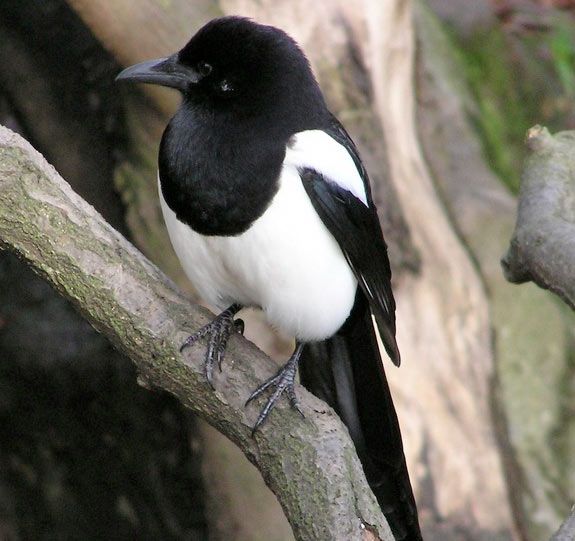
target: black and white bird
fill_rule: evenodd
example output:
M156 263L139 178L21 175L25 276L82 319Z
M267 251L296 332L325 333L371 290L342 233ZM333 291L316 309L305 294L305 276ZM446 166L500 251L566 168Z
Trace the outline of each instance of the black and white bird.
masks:
M294 383L299 363L301 383L332 406L347 425L370 484L397 540L421 540L415 502L407 472L399 426L376 339L377 331L391 360L399 366L400 356L395 337L395 308L387 250L370 190L368 176L352 140L336 118L329 111L306 58L294 40L283 31L239 17L224 17L210 21L178 52L166 58L141 63L124 70L117 78L179 89L184 99L162 136L159 157L159 187L161 206L172 243L187 275L205 300L222 310L219 317L185 341L184 348L205 337L208 341L204 371L210 384L215 363L221 363L229 336L236 330L235 314L243 307L260 307L271 325L296 339L296 349L286 365L252 394L250 399L272 392L253 430L262 424L276 401L284 392L294 408L299 410Z

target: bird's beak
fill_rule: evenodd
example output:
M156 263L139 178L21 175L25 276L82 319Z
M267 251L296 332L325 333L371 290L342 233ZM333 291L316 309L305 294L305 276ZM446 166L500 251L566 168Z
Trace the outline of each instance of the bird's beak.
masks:
M127 80L164 86L177 89L181 91L187 90L191 84L197 83L201 77L199 73L191 67L180 64L177 53L169 57L152 60L136 64L125 69L116 77L116 80Z

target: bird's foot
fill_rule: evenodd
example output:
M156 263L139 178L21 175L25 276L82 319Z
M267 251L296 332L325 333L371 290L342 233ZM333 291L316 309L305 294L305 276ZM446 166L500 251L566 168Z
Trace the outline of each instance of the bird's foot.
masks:
M304 344L297 344L296 349L285 365L274 376L270 378L261 385L251 394L246 402L246 405L261 395L270 388L274 389L264 408L261 411L252 430L252 436L266 420L269 414L282 394L285 392L292 408L296 410L303 418L304 415L301 409L295 392L294 385L299 361Z
M218 366L221 371L228 339L235 331L243 334L244 328L244 323L242 319L234 320L234 316L242 308L235 303L218 315L214 320L203 327L195 333L189 336L181 346L179 351L182 351L204 337L209 337L208 346L206 351L204 367L205 375L208 382L213 388L212 376L214 364L217 362Z

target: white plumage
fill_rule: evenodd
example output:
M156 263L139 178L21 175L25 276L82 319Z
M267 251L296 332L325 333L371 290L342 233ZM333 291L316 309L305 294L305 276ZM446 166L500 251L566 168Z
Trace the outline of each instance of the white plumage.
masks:
M270 324L283 333L303 341L322 340L333 335L346 320L354 303L357 282L340 248L315 211L303 186L297 167L312 168L349 190L365 202L366 196L361 179L350 156L344 147L323 132L315 130L295 134L287 149L276 195L262 216L243 234L231 237L205 236L199 234L177 219L175 214L167 205L160 190L160 200L171 241L187 275L203 298L211 304L223 310L233 303L262 308Z

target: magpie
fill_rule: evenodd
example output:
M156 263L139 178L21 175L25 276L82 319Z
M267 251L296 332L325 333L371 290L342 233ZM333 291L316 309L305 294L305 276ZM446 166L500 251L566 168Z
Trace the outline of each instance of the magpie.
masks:
M158 181L161 206L170 239L184 269L202 297L222 313L184 342L183 349L206 337L205 375L210 385L215 364L221 366L228 339L242 324L233 318L242 307L259 307L273 327L295 339L295 351L282 369L252 393L248 403L265 393L271 393L255 424L254 431L260 427L281 395L285 394L294 409L301 413L294 387L299 364L301 384L333 407L348 427L369 482L397 540L421 540L416 506L407 470L399 426L377 342L377 333L393 363L400 365L400 355L395 337L395 303L391 288L391 272L386 247L370 189L368 176L355 145L341 123L330 113L308 61L298 44L282 30L241 17L232 16L214 19L201 28L180 51L168 57L139 63L122 71L116 79L161 85L181 91L182 103L164 131L160 144Z

